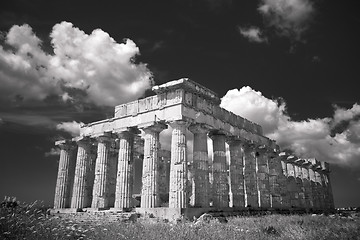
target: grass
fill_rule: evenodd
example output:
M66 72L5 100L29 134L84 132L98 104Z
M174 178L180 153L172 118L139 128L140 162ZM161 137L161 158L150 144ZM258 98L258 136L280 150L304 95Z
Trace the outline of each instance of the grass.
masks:
M97 239L144 239L148 240L183 239L192 239L196 240L213 239L224 239L228 240L235 239L304 239L308 240L331 239L360 239L360 216L346 217L337 214L328 216L318 215L273 215L245 217L229 217L227 223L222 223L214 219L209 222L198 222L184 221L176 223L168 223L152 219L146 220L141 219L134 223L130 222L111 222L105 217L92 221L86 221L73 217L68 217L64 218L55 216L51 216L47 214L46 209L37 202L30 204L23 204L15 208L10 208L2 207L0 210L0 239Z

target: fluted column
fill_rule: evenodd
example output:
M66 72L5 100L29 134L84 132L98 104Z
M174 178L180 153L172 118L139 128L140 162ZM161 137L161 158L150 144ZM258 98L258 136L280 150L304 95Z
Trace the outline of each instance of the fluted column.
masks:
M95 175L95 170L97 155L97 143L96 141L92 141L92 143L90 147L89 166L89 171L86 177L86 183L87 181L86 190L86 196L88 200L88 203L86 207L91 207L93 196L93 190Z
M268 157L269 178L270 201L271 207L274 208L281 208L282 204L282 200L281 193L283 187L284 181L285 180L282 171L282 167L280 159L277 152L272 149L269 149L268 151L269 159Z
M294 165L295 175L296 178L295 178L297 186L298 196L298 201L299 207L305 208L306 207L305 196L305 190L303 182L303 176L301 167L297 165Z
M245 143L244 146L244 158L243 156L244 162L244 184L245 200L245 204L248 208L248 206L254 207L258 207L258 195L257 186L256 167L255 146L253 143Z
M160 203L159 188L159 177L158 166L159 158L158 154L159 148L159 136L160 132L166 128L166 125L161 123L157 123L154 125L143 129L145 133L144 140L144 154L143 167L142 180L141 203L141 208L150 208L159 207Z
M291 206L290 199L290 193L288 187L289 183L288 178L288 171L287 169L286 156L282 154L284 153L279 153L279 157L281 162L282 170L281 179L280 177L281 183L280 181L281 191L281 204L283 208L288 208Z
M293 207L297 207L299 206L298 195L298 191L296 182L295 177L295 171L293 163L289 162L287 162L287 173L288 185L288 189L290 197L290 206Z
M329 163L325 162L321 162L322 171L321 171L323 183L323 189L325 196L325 205L327 209L333 209L334 207L334 205L332 191L330 179L330 167Z
M125 131L118 134L119 140L119 145L118 162L116 183L115 202L114 208L131 208L132 206L133 183L134 179L134 166L133 153L134 137L134 133L138 133L133 130L128 130L130 131Z
M187 158L186 135L186 130L188 123L184 121L175 121L170 124L173 129L172 131L171 146L171 154L170 177L169 202L169 208L186 208L188 205L188 196L187 175L188 170L187 167Z
M245 203L244 180L244 176L243 167L244 169L243 160L243 145L242 141L238 139L231 138L227 140L229 145L230 155L230 160L229 177L230 181L229 186L230 190L229 194L230 198L230 202L232 202L232 207L245 207Z
M164 204L169 203L169 194L170 174L170 166L171 154L170 150L166 150L162 149L159 152L159 190L161 206Z
M88 184L87 180L90 169L90 161L91 163L90 154L90 150L91 144L88 138L81 137L77 141L78 149L76 162L74 183L71 204L71 208L81 209L82 208L87 207L91 204L88 197L86 193L86 189Z
M74 170L76 158L74 144L69 141L63 140L61 141L57 141L55 144L61 149L60 154L59 165L56 186L55 190L54 207L55 209L64 208L70 208L70 199L71 193L74 177Z
M308 170L309 172L310 186L312 194L312 200L311 198L312 204L312 206L315 208L313 209L318 209L320 207L318 199L318 193L317 189L315 173L313 169L311 164Z
M318 193L317 195L319 204L319 208L321 209L325 209L324 200L324 194L322 184L321 174L319 173L319 169L313 172L315 172L316 185L317 193Z
M314 207L313 202L313 200L310 181L309 171L307 162L305 162L302 167L301 169L302 171L302 177L304 189L305 204L305 208L309 209Z
M193 207L209 207L209 181L208 160L208 156L207 137L208 129L204 126L200 124L189 126L189 130L194 134L193 153L193 172L194 176L193 197Z
M98 142L97 155L96 163L95 168L95 176L93 190L92 208L108 208L109 206L108 178L110 156L110 152L112 137L111 139L110 134L105 134L96 138Z
M333 195L331 182L330 177L330 172L327 172L326 176L328 183L327 187L328 195L329 207L330 209L334 209L335 208L334 204L334 200Z
M261 146L256 149L256 165L257 163L256 169L257 185L258 197L258 201L259 207L265 208L269 208L270 206L270 191L269 182L268 159L266 146Z
M226 152L225 143L226 135L219 133L215 132L210 134L210 136L213 141L213 207L229 207L229 201L228 197L229 191L227 171L226 160Z

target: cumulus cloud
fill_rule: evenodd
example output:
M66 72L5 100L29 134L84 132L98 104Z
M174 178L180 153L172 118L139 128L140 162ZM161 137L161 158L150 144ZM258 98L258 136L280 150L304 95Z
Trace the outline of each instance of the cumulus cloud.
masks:
M135 99L143 95L145 91L152 85L152 74L144 63L135 64L134 58L141 53L135 43L129 39L125 39L123 43L118 43L105 32L100 29L94 30L91 34L87 34L68 22L61 22L53 27L50 36L54 54L46 53L41 47L42 41L38 38L29 25L13 26L6 35L6 44L0 47L0 82L2 86L0 90L0 98L9 100L14 98L42 100L51 95L57 95L65 101L70 101L77 96L72 95L74 89L84 91L83 100L101 106L111 106Z
M241 35L248 39L250 42L254 42L258 43L267 42L267 38L263 36L261 30L257 27L252 26L252 27L247 28L241 27L239 27L239 31Z
M239 90L237 89L229 90L222 99L220 106L226 109L242 116L248 119L256 122L262 126L264 134L268 134L272 133L277 130L278 125L279 126L280 122L287 121L289 117L285 114L286 107L285 103L281 99L275 100L269 99L263 96L261 92L253 90L250 86L245 86Z
M307 30L309 23L313 16L314 12L314 8L313 3L309 0L262 0L258 10L264 17L268 25L276 28L280 34L300 40L303 33Z
M57 124L56 128L57 130L61 130L70 134L74 137L80 135L80 126L85 123L79 122L81 123L79 123L75 121L71 121L73 122L63 122L59 124Z
M339 108L341 107L335 106L334 120L334 124L338 124L342 122L343 121L349 121L355 119L355 120L359 118L360 116L360 105L356 104L354 104L351 109Z
M266 136L277 141L282 149L289 149L293 151L300 157L314 157L320 160L342 165L360 167L360 119L359 115L360 111L360 105L354 104L352 108L348 109L340 108L335 106L333 117L314 119L309 119L302 121L295 121L290 118L286 111L286 103L282 100L268 99L259 92L254 90L249 87L244 87L239 90L237 89L229 90L222 99L221 106L226 109L257 123L262 125ZM343 124L341 129L334 130L339 124ZM342 123L346 122L346 126Z

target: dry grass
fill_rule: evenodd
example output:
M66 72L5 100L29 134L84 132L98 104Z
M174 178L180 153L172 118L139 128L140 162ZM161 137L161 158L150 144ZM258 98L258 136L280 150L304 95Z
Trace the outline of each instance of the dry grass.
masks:
M115 222L106 221L106 217L101 221L88 222L74 218L61 218L47 215L46 210L42 206L36 203L20 206L14 209L4 208L0 208L0 239L120 239L144 239L148 240L181 239L217 239L224 239L228 240L235 239L304 239L308 240L331 239L360 239L360 216L344 217L337 215L326 216L318 215L314 216L308 215L291 215L286 216L282 215L270 215L258 217L234 217L228 218L228 223L221 223L215 219L207 223L203 222L195 222L186 221L175 223L167 223L160 221L151 221L141 220L135 223Z

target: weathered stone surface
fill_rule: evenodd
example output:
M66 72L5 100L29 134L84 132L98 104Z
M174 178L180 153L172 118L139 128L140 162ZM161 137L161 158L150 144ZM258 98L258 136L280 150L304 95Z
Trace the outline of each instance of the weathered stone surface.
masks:
M324 193L323 189L322 182L321 174L320 174L317 169L315 172L314 170L315 175L316 183L317 196L319 204L319 208L321 209L325 209L326 207L324 201Z
M304 186L303 181L302 171L300 167L296 165L294 165L295 174L295 178L297 186L298 196L298 201L299 207L304 208L305 208L306 205L305 200L305 190Z
M79 208L79 209L83 208L88 207L91 203L87 194L86 190L89 184L87 177L90 171L91 157L91 141L87 138L80 138L77 142L78 148L75 172L74 184L73 188L71 204L71 208Z
M308 168L309 172L310 186L312 194L312 205L314 209L319 209L320 207L318 197L318 193L317 189L315 173L313 169L312 168Z
M125 131L118 134L119 141L118 162L116 183L115 202L114 207L122 209L123 208L128 208L132 207L132 203L133 185L134 174L133 163L134 163L133 154L134 136L137 132L133 130L128 130L130 131Z
M209 176L208 157L207 138L208 128L202 125L193 125L188 129L194 134L193 155L192 171L193 173L193 184L192 188L193 196L191 203L192 207L209 207Z
M302 172L302 178L304 189L305 207L305 208L310 209L314 207L313 200L313 192L312 194L310 179L308 165L306 165L305 166L306 162L303 167L301 168Z
M229 207L229 200L228 195L229 191L226 161L226 155L225 142L226 136L220 133L214 132L210 136L213 141L213 207L219 208L224 207Z
M95 170L97 155L97 143L96 141L91 144L90 149L89 167L89 171L87 175L86 176L86 183L87 181L86 188L86 194L88 201L86 207L91 207L93 196L93 190L95 175Z
M184 121L177 121L170 123L172 128L171 149L170 181L169 200L169 208L184 208L188 206L189 202L188 196L190 189L188 189L188 176L187 150L186 141L186 130L188 123Z
M265 208L269 208L271 206L270 199L270 194L269 177L268 160L269 156L267 154L267 149L265 146L261 146L256 149L255 159L256 161L256 171L257 183L258 199L258 203L259 207Z
M302 159L292 155L289 151L281 152L275 141L263 136L261 126L219 107L220 100L214 92L188 79L180 79L153 88L157 95L116 106L114 117L81 126L80 136L71 140L78 142L76 169L73 148L69 147L69 141L60 141L56 143L62 148L60 156L59 169L54 204L55 209L73 207L72 211L90 206L97 209L104 208L126 209L133 206L134 156L138 159L137 166L144 158L142 166L143 171L137 171L136 176L142 176L141 206L144 211L161 212L155 208L169 204L170 210L164 212L180 214L184 208L205 210L210 206L223 209L230 207L290 208L290 207L321 210L335 208L331 187L329 164L312 159ZM160 151L159 133L167 127L166 123L172 126L171 154ZM193 159L187 159L186 136L187 126L194 135ZM144 144L137 144L134 148L134 129L138 128L144 130ZM213 140L213 152L208 154L207 133ZM93 143L88 139L97 139L97 144ZM118 140L111 139L118 134ZM136 184L137 192L141 185Z
M115 201L116 182L117 176L118 155L119 149L119 143L118 139L114 139L116 140L111 142L110 152L110 156L108 168L108 181L107 185L109 200L109 206L110 208L114 207Z
M114 141L109 134L104 134L97 137L98 145L97 152L97 156L95 170L95 176L93 190L92 208L109 208L109 201L108 180L108 176L110 156L111 141Z
M145 133L144 140L144 151L143 172L142 179L141 202L141 208L150 208L159 207L160 203L159 192L159 174L158 170L159 156L158 154L159 150L159 133L166 128L166 125L162 123L157 123L149 127L143 129Z
M230 194L229 192L231 207L245 207L245 198L244 183L244 179L243 148L243 144L240 140L231 138L232 139L228 139L229 148L230 152L230 163L229 174L230 184L229 182Z
M159 152L159 190L161 206L168 206L169 202L169 194L170 174L170 173L171 151L161 149Z
M247 208L249 206L254 207L259 207L258 198L257 184L256 169L256 159L255 154L256 154L254 145L246 143L243 147L244 151L244 184L245 200L245 204Z
M283 183L284 185L285 176L283 175L281 161L278 155L278 152L274 151L274 149L268 149L268 158L269 178L269 182L270 200L270 204L272 208L281 208L282 206L282 198L281 194Z
M151 122L158 121L170 122L186 118L197 123L205 124L214 129L220 130L230 135L241 136L250 141L259 141L259 144L263 144L262 141L268 142L268 139L262 136L262 130L261 126L221 108L218 104L220 99L206 88L188 79L182 79L170 82L160 86L154 86L158 95L120 105L115 107L115 114L114 118L104 120L87 124L81 127L81 136L89 136L107 131L121 131L125 130L129 127L137 127L143 124L150 124Z
M73 181L74 179L74 170L76 158L74 143L64 140L56 142L56 145L61 148L60 155L58 174L56 184L54 203L54 208L66 208L70 207L70 199Z
M279 157L281 162L282 170L282 176L284 176L279 179L281 182L280 181L281 191L281 197L282 207L288 208L291 206L290 199L290 193L288 190L288 176L287 165L286 161L287 157L285 154L286 153L279 153Z

